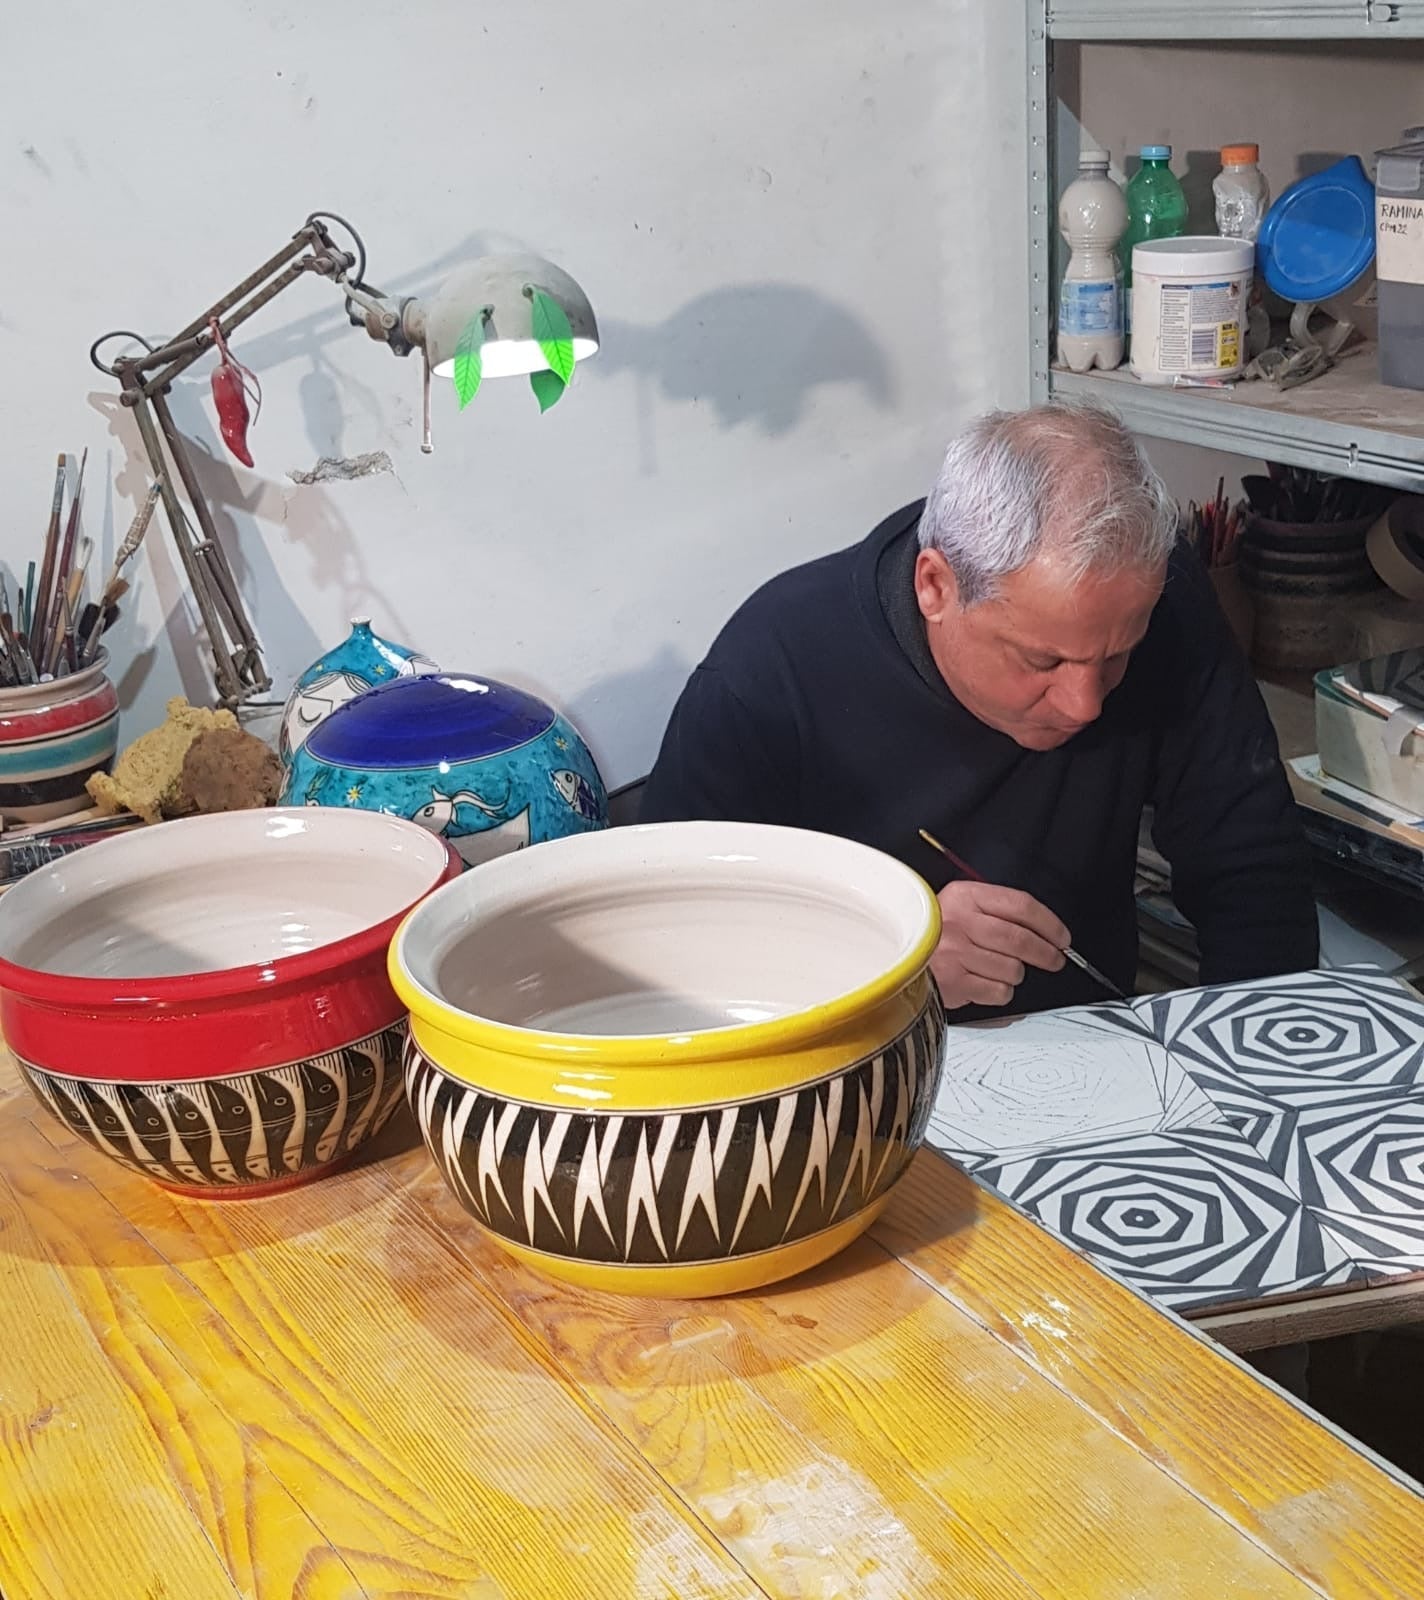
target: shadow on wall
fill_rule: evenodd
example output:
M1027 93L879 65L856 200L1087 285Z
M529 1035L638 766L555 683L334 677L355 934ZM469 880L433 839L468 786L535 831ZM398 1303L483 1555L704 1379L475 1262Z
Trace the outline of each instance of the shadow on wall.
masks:
M664 644L651 660L601 679L576 694L564 698L564 706L571 721L579 728L599 721L598 708L605 704L637 710L648 706L669 707L686 683L692 669L677 650ZM656 730L660 740L662 730L660 725Z
M624 721L640 727L652 726L654 748L660 744L667 713L687 682L692 668L673 647L664 644L650 660L606 677L573 694L565 693L558 685L544 680L524 663L505 670L487 663L472 663L472 670L487 670L558 707L583 737L589 738L589 727L601 724L600 708L609 705L618 708ZM595 746L591 753L606 776L611 752Z
M602 348L589 370L606 379L629 371L635 375L640 466L645 476L657 471L652 407L655 398L710 407L724 431L750 424L773 438L787 433L802 420L814 391L826 385L853 384L880 410L890 409L896 397L895 378L885 353L860 317L811 289L788 284L756 283L727 286L698 296L662 322L648 325L601 318Z

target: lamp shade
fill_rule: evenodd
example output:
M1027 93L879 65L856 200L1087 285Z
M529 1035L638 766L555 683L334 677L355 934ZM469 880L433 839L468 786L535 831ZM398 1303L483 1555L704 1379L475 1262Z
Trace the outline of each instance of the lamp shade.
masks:
M584 360L598 350L599 337L592 307L578 283L558 266L539 256L511 254L482 257L452 274L425 306L424 343L433 373L442 376L452 372L458 340L473 316L487 310L482 358L485 377L522 375L548 368L532 327L532 302L526 290L540 289L562 307L571 328L575 360Z

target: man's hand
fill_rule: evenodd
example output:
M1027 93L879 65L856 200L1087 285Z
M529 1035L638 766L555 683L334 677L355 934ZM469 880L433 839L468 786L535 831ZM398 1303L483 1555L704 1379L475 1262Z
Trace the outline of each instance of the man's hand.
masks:
M1004 1006L1010 1002L1029 965L1047 971L1059 971L1065 964L1064 950L1071 942L1069 931L1050 910L1025 892L997 885L957 879L945 887L938 896L943 916L943 935L930 964L946 1007L952 1010L966 1005Z

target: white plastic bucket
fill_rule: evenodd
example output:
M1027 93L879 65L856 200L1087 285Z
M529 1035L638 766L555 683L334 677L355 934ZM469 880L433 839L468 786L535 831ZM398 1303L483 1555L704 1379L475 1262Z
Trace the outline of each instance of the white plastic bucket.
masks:
M1255 248L1251 241L1202 236L1142 241L1133 247L1130 367L1142 382L1169 386L1179 377L1225 380L1239 377L1245 363L1245 319L1254 270Z

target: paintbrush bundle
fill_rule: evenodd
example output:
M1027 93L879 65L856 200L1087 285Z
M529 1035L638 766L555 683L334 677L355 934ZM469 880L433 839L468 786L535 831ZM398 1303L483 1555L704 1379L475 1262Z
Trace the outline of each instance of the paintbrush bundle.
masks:
M1270 463L1265 474L1244 476L1243 486L1255 516L1289 525L1349 523L1382 515L1396 495L1394 491L1377 484L1318 473L1312 470Z
M102 589L94 600L84 603L84 589L93 543L81 534L82 502L87 451L81 456L72 491L68 490L68 458L58 456L50 515L38 562L28 561L24 585L18 589L13 610L7 580L0 574L0 688L46 682L87 668L97 657L101 635L119 618L118 602L129 587L120 572L139 547L158 500L158 485L150 490L118 552Z
M1213 500L1201 505L1194 501L1190 502L1185 516L1184 537L1208 568L1223 568L1232 565L1236 560L1247 513L1245 501L1229 507L1225 493L1225 481L1222 477Z

